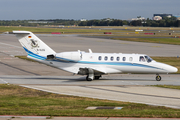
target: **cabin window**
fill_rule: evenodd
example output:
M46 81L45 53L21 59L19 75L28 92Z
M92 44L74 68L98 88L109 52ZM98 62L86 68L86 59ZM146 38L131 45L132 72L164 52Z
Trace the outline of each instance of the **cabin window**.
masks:
M119 61L120 59L120 57L117 57L116 60Z
M145 62L145 60L143 56L140 56L139 59L140 62Z
M123 61L126 61L126 57L123 57Z
M130 56L129 61L133 61L133 58L131 57Z
M114 59L114 57L113 57L110 58L112 62Z
M104 60L107 61L108 59L107 55L106 57L105 55Z
M100 56L98 58L101 62L102 57Z

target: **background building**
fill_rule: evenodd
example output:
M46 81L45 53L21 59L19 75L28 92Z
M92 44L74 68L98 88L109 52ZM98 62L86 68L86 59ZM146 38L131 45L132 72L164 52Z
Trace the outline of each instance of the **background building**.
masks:
M153 14L153 17L158 16L162 17L162 19L165 17L170 17L168 18L172 17L172 14Z
M176 20L180 20L180 15L172 15L178 19Z
M154 15L153 20L157 20L156 21L163 19L162 18L161 16L155 16Z
M87 21L87 20L83 18L79 21Z

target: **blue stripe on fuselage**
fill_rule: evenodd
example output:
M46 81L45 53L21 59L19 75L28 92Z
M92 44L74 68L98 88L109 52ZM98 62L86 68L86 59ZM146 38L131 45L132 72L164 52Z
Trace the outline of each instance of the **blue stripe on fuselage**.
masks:
M146 65L136 63L122 62L96 62L82 61L78 61L78 63L91 64L97 64L110 65L124 66L131 66L144 67L149 68L162 69L160 68L154 67Z
M36 54L35 54L24 47L23 47L28 54L28 56L30 56L37 59L44 60L47 58Z
M106 65L110 65L123 66L134 66L141 67L150 68L161 69L161 68L149 66L150 65L145 65L136 63L122 62L97 62L83 61L76 61L68 59L58 57L60 59L64 60L66 61L54 60L51 61L62 62L66 62L67 61L68 62L75 63L90 64ZM35 54L24 47L23 47L28 54L28 56L30 56L37 59L41 60L45 60L47 58L36 54Z

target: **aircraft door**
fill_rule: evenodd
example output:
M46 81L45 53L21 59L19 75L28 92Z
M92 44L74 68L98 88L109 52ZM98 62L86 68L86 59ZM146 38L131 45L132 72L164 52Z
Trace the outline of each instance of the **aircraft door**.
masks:
M133 57L129 57L129 61L133 64Z

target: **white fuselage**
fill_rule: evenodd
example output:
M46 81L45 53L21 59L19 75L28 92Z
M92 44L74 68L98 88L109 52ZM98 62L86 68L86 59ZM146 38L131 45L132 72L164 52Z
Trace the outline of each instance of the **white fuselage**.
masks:
M35 35L31 32L27 31L13 31L12 34L16 34L16 36L23 47L28 54L28 57L35 60L63 70L77 74L83 75L87 75L86 80L90 81L94 79L98 79L104 74L126 73L153 73L157 74L156 80L160 82L161 78L158 74L163 73L170 73L177 72L177 68L174 67L169 65L157 62L151 59L149 56L141 54L137 54L107 53L93 53L89 48L89 53L84 52L79 50L78 51L66 52L57 53L53 50Z
M56 55L56 59L43 61L43 62L47 64L61 69L70 72L77 74L78 74L80 68L91 68L96 71L95 74L101 74L99 73L106 74L126 73L153 73L157 74L162 73L168 73L177 72L177 68L174 67L166 64L157 62L148 57L148 58L152 60L149 61L144 57L148 55L138 54L126 54L118 53L120 54L114 53L89 53L83 52L77 51L79 52L69 52L57 53ZM65 54L66 56L63 55Z

